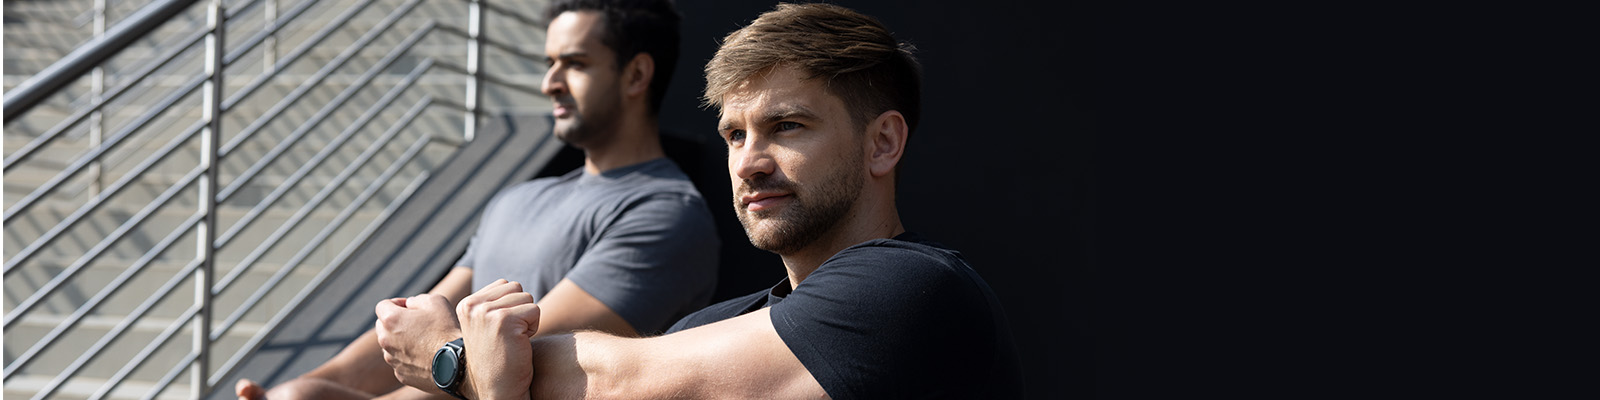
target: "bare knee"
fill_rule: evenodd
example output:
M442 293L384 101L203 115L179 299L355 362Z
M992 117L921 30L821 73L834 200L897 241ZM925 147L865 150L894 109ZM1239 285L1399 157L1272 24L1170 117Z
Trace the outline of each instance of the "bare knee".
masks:
M311 377L300 377L277 385L267 392L267 398L271 400L324 399L371 399L372 395L323 379Z

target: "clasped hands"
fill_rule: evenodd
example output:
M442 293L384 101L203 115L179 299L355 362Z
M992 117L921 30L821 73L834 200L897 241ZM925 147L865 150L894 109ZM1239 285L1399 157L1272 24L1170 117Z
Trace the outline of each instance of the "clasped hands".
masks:
M528 399L532 375L532 347L529 341L537 331L540 313L532 295L523 291L520 284L501 279L462 299L452 311L446 298L433 294L383 300L376 305L376 334L386 362L393 368L396 378L404 384L433 393L442 393L433 383L431 372L433 355L442 345L459 337L464 339L466 375L460 391L467 397L477 399Z

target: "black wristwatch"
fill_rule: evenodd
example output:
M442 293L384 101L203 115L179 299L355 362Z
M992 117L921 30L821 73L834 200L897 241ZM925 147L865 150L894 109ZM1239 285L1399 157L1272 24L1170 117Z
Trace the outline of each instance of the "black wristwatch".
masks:
M468 400L461 395L459 389L462 384L465 366L464 340L459 338L444 345L436 351L432 363L432 378L436 386L443 391L458 399Z

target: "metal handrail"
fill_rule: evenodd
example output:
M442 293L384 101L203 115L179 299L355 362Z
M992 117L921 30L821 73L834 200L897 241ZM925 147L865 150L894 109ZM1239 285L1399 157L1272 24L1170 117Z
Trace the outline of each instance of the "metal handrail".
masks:
M5 94L3 102L4 122L8 123L39 104L49 95L58 91L127 47L135 40L147 35L198 0L158 0L120 22L103 36L97 37L51 65Z
M195 214L155 246L153 250L142 257L92 298L85 305L81 306L60 325L51 331L46 336L15 359L11 365L5 368L6 378L30 363L33 357L42 352L55 343L57 338L73 327L86 315L96 310L104 301L122 288L122 284L136 276L160 254L164 252L200 220L200 214ZM99 345L86 352L83 362L87 362L93 355L97 355ZM149 301L150 306L164 297L165 291L162 296L152 296ZM175 285L183 280L183 274L179 274L169 285ZM141 311L130 316L128 325L144 313ZM110 337L113 341L120 334Z
M4 166L7 170L30 157L40 148L51 143L72 127L76 126L94 113L102 110L105 105L117 100L155 72L177 58L180 53L204 40L204 32L197 32L180 41L183 45L170 47L167 52L155 58L156 62L149 64L133 75L132 79L107 92L103 93L101 98L89 107L78 111L32 140L5 158Z
M5 212L4 220L9 221L14 216L24 212L44 196L94 162L104 153L121 144L124 139L145 126L160 113L151 113L128 124L97 147L93 148L76 162L64 169L48 182L27 195ZM106 104L125 93L127 88L132 87L205 37L203 30L183 39L184 46L175 47L163 56L161 60L144 69L131 81L115 90L87 111L99 111ZM82 112L71 117L64 123L58 125L32 141L7 158L5 168L9 167L28 158L38 149L52 141L91 112ZM181 90L176 91L157 103L153 109L165 110L204 84L206 76L199 76L184 83ZM337 24L330 24L286 58L276 68L281 68L295 61L334 32ZM258 89L271 76L265 76L257 80L223 104L223 109L231 109L233 105ZM349 9L333 22L342 24L372 4L374 0L366 0ZM293 101L286 99L258 120L262 126L275 115L288 106ZM221 155L228 153L233 146L254 134L261 127L253 125L255 129L248 130L237 136L235 142L223 148ZM316 0L308 0L295 8L286 18L297 17ZM345 52L353 55L360 50L362 42L358 42ZM318 78L301 85L307 91L322 79ZM9 274L13 262L8 262L6 270ZM231 58L235 59L243 54L237 52ZM301 96L292 96L295 101ZM330 73L334 68L326 68Z
M143 364L143 360L147 359L147 353L153 352L157 344L152 344L150 348L140 354L143 356L135 357L136 362L127 365L109 380L106 386L91 398L100 398L114 389L126 376ZM401 118L395 126L400 127L408 126L420 113L430 105L434 103L438 103L447 105L457 108L464 108L463 106L451 104L447 102L431 99L431 97L426 97L416 105ZM399 202L394 202L387 211L376 220L380 222L386 219L388 214L392 213L392 209L398 206ZM292 306L285 309L276 320L278 320L287 315L297 310L297 306ZM164 333L154 342L159 343L164 342L171 337L172 333ZM163 287L163 290L158 290L158 292L163 294L170 293L172 287ZM328 268L319 276L337 271L333 268ZM168 284L169 286L174 285L179 281L183 274L180 273L178 278ZM269 321L269 330L276 331L276 324ZM258 349L259 345L254 345L248 351L252 353ZM347 248L346 252L348 253L350 248L354 248L356 243L361 241L355 241ZM369 226L368 230L374 229L379 224L376 222ZM336 260L341 260L349 255L347 254L341 254ZM371 233L363 233L357 237L364 237ZM304 294L299 297L308 297L310 294ZM153 301L162 297L152 297ZM314 278L313 281L317 283L319 278ZM329 263L333 265L338 265L342 263ZM225 364L224 368L231 368ZM181 372L181 367L176 370ZM189 228L183 228L180 230L185 230ZM409 196L409 190L406 195ZM139 315L143 315L140 311ZM185 318L178 318L181 320Z
M304 123L243 172L229 185L221 189L218 194L219 201L228 199L232 194L255 178L259 172L274 161L335 111L374 79L383 72L383 68L369 68L352 84L329 101ZM375 65L387 66L395 62L408 49L423 37L429 29L423 29L414 33L403 42L405 49L398 48L389 53ZM247 139L246 135L255 134L265 123L253 124L222 148L221 154L229 154ZM330 62L324 70L331 71L342 65L348 58ZM285 101L296 100L306 92L300 92L285 97ZM376 38L377 34L362 37L368 40ZM422 0L409 0L408 4L418 3ZM393 24L383 24L385 30ZM397 22L398 18L384 20Z
M150 297L135 310L132 314L117 325L108 335L104 336L58 375L37 394L35 398L42 398L49 395L84 366L101 354L105 347L119 338L156 304L165 299L164 295ZM157 349L182 327L199 309L198 304L179 317L142 351L133 358L141 364ZM162 293L169 293L185 280L188 276L200 267L202 261L197 259L192 261L163 286ZM197 213L186 223L186 227L179 231L185 233L199 223L203 215ZM130 374L137 364L127 370ZM116 381L120 381L123 377L117 377Z
M397 97L405 88L409 88L416 81L408 78L406 82L393 88L379 101L379 105L369 109L356 124L344 130L315 154L249 211L227 231L217 238L217 246L221 247L231 243L231 239L246 228L291 188L322 163L351 137L380 111ZM415 68L411 75L419 75L427 69ZM230 279L224 278L220 286L225 287ZM431 66L432 60L424 61Z
M292 216L240 262L239 266L218 282L213 294L220 294L228 288L234 279L247 271L258 259L280 243L280 239L299 224L313 210L346 180L375 155L399 131L391 130L378 138L337 176L328 183ZM393 88L361 117L345 130L352 132L365 128L368 122L397 98L399 94L412 85L432 64L431 60L426 60L416 66L407 78L407 82ZM253 211L262 207L258 205ZM334 146L326 146L325 150Z
M32 156L37 149L49 144L58 138L64 132L82 122L96 112L102 111L105 106L125 95L140 95L145 90L132 90L162 67L177 59L178 55L199 43L205 38L207 32L197 31L175 41L182 45L171 46L164 52L152 58L150 62L131 74L131 78L112 90L104 93L87 107L79 110L6 157L3 168L8 169L12 166ZM270 36L280 24L274 24L275 28L271 31L259 33L246 41L247 45L240 48L226 58L224 63L232 63L261 41L260 36ZM280 19L287 20L297 17L317 1L307 0L291 9L288 14ZM229 12L230 17L246 12L250 6L256 4L261 0L253 0ZM204 80L203 76L192 79L195 85ZM9 116L12 111L8 109L6 112Z
M262 116L275 115L284 111L294 102L290 99L298 100L328 77L335 70L373 40L365 35L354 42L332 60L303 82L266 112ZM309 39L274 66L274 70L280 70L297 60L338 30L338 25L342 25L355 17L361 11L372 4L375 0L364 0L343 12ZM226 109L231 109L248 96L272 79L274 75L262 75L247 84L242 90L225 100L222 106ZM220 151L222 155L227 155L262 128L268 122L258 118L222 147ZM385 30L395 22L387 19L377 25ZM408 2L411 6L401 5L407 14L416 5Z
M150 344L133 357L134 361L127 364L121 369L109 380L107 385L101 392L97 392L94 398L100 398L114 390L116 386L123 382L127 376L144 364L154 352L158 351L161 346L166 344L184 325L184 321L194 317L200 310L200 306L196 305L191 307L175 319L175 323L171 324L153 339ZM184 366L189 365L199 355L191 352L184 361L177 363L177 365ZM191 273L199 267L199 260L197 260L184 270ZM171 377L166 377L156 387L163 388L171 382ZM58 378L66 378L68 374L63 374ZM182 367L175 371L181 373Z
M427 144L432 141L432 137L423 137L413 144L379 179L375 179L361 195L342 211L338 219L348 219L350 214L355 210L379 188L392 179L392 175ZM316 283L301 291L285 311L296 311L302 302L322 286L326 278L336 272L334 268L327 268L312 280ZM259 333L250 340L250 353L258 350L262 340L277 328L273 326L264 332ZM346 258L353 254L353 250L358 247L359 241L354 241L340 253L340 257L330 264L339 265ZM308 246L295 255L294 263L300 262L314 250L316 246ZM412 183L403 193L403 197L408 197L425 176L419 176L419 180ZM330 224L317 235L322 238L340 226L336 224ZM391 215L401 202L392 202L389 208L385 210L384 215ZM376 220L368 229L362 232L362 236L370 236L372 228L377 227L382 220ZM181 372L186 366L182 362L170 371L168 375ZM288 316L290 312L281 312L274 317L274 321L280 321ZM225 373L219 371L211 385L218 383ZM252 306L261 300L257 297L253 297L246 302ZM237 360L231 360L227 366L229 372L237 364ZM284 271L292 269L292 265L284 267ZM220 336L212 336L212 340L220 339ZM265 289L271 285L262 285Z
M211 385L217 385L230 376L238 364L258 351L266 338L277 332L283 320L296 313L309 297L322 289L337 268L327 268L311 279L313 283L305 288L292 299L286 307L267 323L268 328L264 329L248 340L245 346L247 350L236 354L221 366L212 378ZM342 265L343 261L354 255L359 244L376 232L379 223L373 223L357 235L357 240L353 241L334 258L331 264ZM402 192L399 198L403 199L408 198L417 190L430 174L424 172L414 179ZM404 203L397 200L384 209L374 221L385 221ZM359 204L370 198L379 186L373 185L352 203ZM414 157L424 147L415 145L401 158L408 160ZM355 207L348 207L335 220L346 221L354 211ZM311 253L307 250L303 250L291 260L297 264ZM318 233L318 237L325 237L332 232L331 226ZM261 300L254 299L249 303L252 307ZM393 178L383 178L378 181L386 182ZM390 175L397 170L385 172Z
M212 340L218 340L264 298L268 292L317 248L317 246L307 246L302 248L281 269L272 276L244 301L240 307L221 324L213 335ZM418 139L387 171L370 184L367 190L347 207L334 221L342 221L349 218L350 214L379 188L392 179L392 175L418 154L428 144L433 142L431 136ZM322 240L316 240L331 234L334 228L341 227L336 223L326 225L311 241L320 245ZM341 176L341 180L349 179L350 175ZM325 199L330 190L321 196Z
M58 274L6 315L3 323L5 328L9 328L44 298L55 292L65 282L80 272L130 231L183 190L198 180L204 170L196 168L181 179L177 184L170 187L157 198L142 209L132 218L125 222L66 269ZM10 375L12 368L7 367L6 376Z
M81 222L86 215L95 211L110 198L135 181L142 173L163 160L201 129L203 125L197 123L175 137L159 150L154 155L135 167L134 171L120 179L59 223L39 239L22 250L4 265L3 274L7 276L18 270L19 266L33 256L37 251L46 247L60 236L63 232Z
M92 148L38 189L30 193L7 210L4 216L4 220L8 221L32 207L37 201L47 195L57 187L78 173L107 151L113 149L125 139L136 132L141 127L165 112L172 109L174 104L194 91L201 88L203 82L192 82L161 100L152 108L159 111L142 115L106 140L100 145Z
M464 133L469 141L483 112L486 83L537 96L540 90L486 73L482 59L487 45L536 64L543 57L486 36L483 12L493 12L511 22L537 26L535 19L482 0L455 0L466 3L468 27L460 28L429 20L268 151L230 181L219 180L218 161L235 152L420 5L423 0L407 0L248 125L222 144L221 118L331 36L376 0L356 0L335 19L281 58L274 52L261 60L268 70L224 98L222 71L265 44L276 47L276 35L319 0L305 0L279 15L274 2L263 13L269 23L241 42L224 42L228 20L264 3L260 0L241 0L230 7L214 0L207 7L207 30L181 36L152 59L135 66L108 92L98 85L86 103L71 101L74 111L7 157L3 168L7 173L85 121L96 121L115 102L145 94L151 85L142 85L204 40L206 74L185 80L102 140L91 138L91 146L43 184L7 209L4 218L8 224L52 195L60 197L70 182L91 167L98 181L101 165L120 163L124 157L106 161L112 150L148 144L153 124L198 90L203 96L204 117L175 136L108 187L89 192L90 198L4 264L6 278L106 205L199 135L202 149L201 165L189 171L6 314L3 325L7 330L41 305L190 187L200 184L199 210L166 236L4 367L3 378L12 379L69 334L190 232L199 237L197 256L51 380L33 398L50 398L189 278L198 286L194 305L184 312L89 398L105 398L191 323L195 333L194 346L144 397L157 397L186 370L192 371L191 396L203 396L225 379L316 292L430 175L425 168L385 208L323 269L219 368L211 369L211 349L316 251L330 242L330 238L433 143L464 144L458 140L426 133L240 304L213 327L211 304L321 206L432 106L443 106L465 113ZM216 253L281 200L358 133L370 125L429 71L449 71L468 77L464 103L426 95L275 230L220 280L212 279ZM466 66L428 56L292 174L280 182L221 236L216 206L235 195L358 94L435 30L468 41ZM5 95L5 121L12 121L109 59L187 9L198 0L156 0L118 23L112 30L81 47Z

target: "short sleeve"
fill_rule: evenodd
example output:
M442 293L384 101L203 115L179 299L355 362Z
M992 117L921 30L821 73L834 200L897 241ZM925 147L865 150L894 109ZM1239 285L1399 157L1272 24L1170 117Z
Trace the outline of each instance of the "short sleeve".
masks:
M720 243L707 208L701 198L680 193L657 193L630 204L599 235L597 239L583 254L567 277L630 323L641 334L659 333L682 317L708 304L716 283Z
M981 291L958 268L968 268L963 264L937 252L919 251L903 247L859 246L844 250L818 268L782 302L771 307L772 322L785 343L833 399L954 397L952 385L974 384L974 374L991 363L994 337L989 307Z

